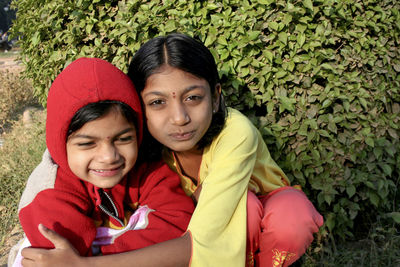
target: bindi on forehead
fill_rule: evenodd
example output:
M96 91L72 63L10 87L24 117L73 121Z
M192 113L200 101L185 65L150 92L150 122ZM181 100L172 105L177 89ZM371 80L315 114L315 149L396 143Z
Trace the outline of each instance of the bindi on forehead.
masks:
M172 97L175 98L176 97L176 93L174 92L172 92Z

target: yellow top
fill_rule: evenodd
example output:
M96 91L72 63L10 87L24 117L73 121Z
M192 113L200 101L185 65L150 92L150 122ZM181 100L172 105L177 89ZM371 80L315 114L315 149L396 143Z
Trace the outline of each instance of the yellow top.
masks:
M191 266L195 267L220 266L241 267L245 266L246 240L246 213L247 193L248 189L258 194L265 194L275 189L289 184L289 180L280 168L271 157L266 145L263 140L261 135L255 127L245 116L235 109L229 107L225 125L220 134L214 138L212 144L204 149L199 174L199 184L202 184L202 190L197 205L190 222L188 228L192 235L193 244ZM181 177L182 186L187 195L191 196L197 187L191 179L183 175L171 151L165 151L164 159Z

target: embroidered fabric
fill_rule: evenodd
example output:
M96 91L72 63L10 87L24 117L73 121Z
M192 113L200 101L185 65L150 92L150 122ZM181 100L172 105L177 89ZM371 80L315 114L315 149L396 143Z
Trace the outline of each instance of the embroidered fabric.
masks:
M145 229L149 222L148 218L148 214L154 210L145 205L146 206L140 206L130 218L126 226L122 229L113 229L106 227L98 227L97 230L96 237L92 244L92 249L94 253L99 246L113 244L114 240L126 232L130 230L136 230Z

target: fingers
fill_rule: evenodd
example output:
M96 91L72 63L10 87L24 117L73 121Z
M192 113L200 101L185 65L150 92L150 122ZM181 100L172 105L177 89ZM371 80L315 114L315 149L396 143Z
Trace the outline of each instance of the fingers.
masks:
M35 267L72 266L87 266L83 261L81 265L79 265L80 261L79 253L77 251L68 241L68 240L58 234L54 231L48 228L41 224L39 224L38 229L40 233L54 245L54 249L25 248L21 251L22 258L22 266L27 267Z
M30 248L24 248L21 252L22 257L23 257L21 262L24 267L27 267L36 266L36 263L41 261L44 258L47 251L46 249Z
M31 267L35 266L35 262L32 260L24 257L23 259L22 257L21 263L23 267Z
M25 267L31 267L35 266L33 261L29 259L25 258L24 257L21 261L22 266Z
M46 227L42 224L39 224L38 228L40 233L53 244L55 248L70 248L71 246L67 240L63 237L58 234L54 231Z

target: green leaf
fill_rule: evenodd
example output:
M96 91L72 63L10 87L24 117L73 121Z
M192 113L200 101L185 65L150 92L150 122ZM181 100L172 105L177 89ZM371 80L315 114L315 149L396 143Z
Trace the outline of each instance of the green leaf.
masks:
M379 160L382 158L383 152L382 148L378 147L374 149L373 152L375 156L376 159Z
M296 100L294 99L289 99L288 97L284 96L280 96L279 99L281 104L280 107L280 113L286 110L290 111L288 112L293 112L295 108L294 105L296 102Z
M273 110L275 105L273 105L275 104L271 101L267 103L267 114L271 114Z
M287 72L283 70L281 70L279 71L275 74L275 76L278 80L279 79L283 77L287 74Z
M350 199L355 194L356 190L355 186L352 184L346 187L346 192Z
M322 65L321 63L321 68L333 71L333 72L337 72L336 71L332 66L332 65L327 63L323 63Z
M97 38L93 41L95 42L95 46L100 47L102 44L101 40L98 38Z
M302 47L304 45L306 38L305 34L301 33L297 35L297 41L299 45L299 47Z
M380 166L384 172L387 176L391 176L392 174L392 168L390 167L391 166L385 163L381 164Z
M308 130L307 132L308 128L308 125L306 124L302 124L299 129L297 133L300 135L307 136L308 134Z
M392 213L388 213L387 216L391 218L396 222L394 223L400 224L400 212L390 212Z
M327 137L330 137L329 133L326 131L321 129L319 130L318 131L321 136Z
M337 134L337 128L335 123L333 122L335 121L330 121L328 124L328 129L332 132L336 134Z
M259 36L260 34L260 32L256 31L251 31L248 35L250 41L256 40Z
M287 25L291 22L293 17L289 14L287 12L284 16L283 20L282 22L286 25Z
M269 5L276 2L276 0L258 0L257 2L261 4L268 5Z
M275 31L278 31L278 26L279 26L277 22L273 21L272 21L268 23L268 26Z
M274 59L273 53L269 50L268 49L263 52L270 63L274 62L273 61L273 57Z
M373 147L375 146L374 141L371 137L367 137L366 139L365 137L365 143L370 146Z
M176 31L177 27L177 25L176 21L172 20L168 20L166 24L165 25L165 31L168 32L172 32Z
M367 110L368 110L368 104L366 100L364 98L360 97L359 100L362 106Z
M365 180L365 185L370 188L374 190L376 190L376 188L374 184L372 182L367 180L366 182Z
M313 8L313 1L311 0L303 0L302 2L304 6L305 7L311 10L312 12Z
M208 34L206 39L204 43L204 45L208 47L209 46L211 46L216 40L217 39L215 35L213 34Z
M223 36L219 36L217 40L218 43L222 45L227 46L228 44L228 43L225 37Z
M325 202L329 205L331 204L332 200L333 200L332 195L328 194L325 194L324 197Z
M311 149L311 153L312 155L314 160L320 160L321 158L319 151L315 149L313 149L312 151Z
M220 59L223 60L227 59L229 56L229 51L226 49L222 49L218 51L220 55ZM225 66L227 66L226 64Z
M335 217L336 217L333 213L329 213L327 217L326 222L325 222L329 230L332 231L334 229L335 225Z
M369 197L372 204L376 207L378 207L379 203L379 196L375 193L371 191L369 191Z
M332 104L332 100L328 99L327 99L325 100L324 100L322 104L322 108L324 109L328 107Z
M36 46L40 41L40 32L38 31L32 36L31 41L33 46Z
M278 39L284 44L286 45L287 43L287 36L286 32L280 32L278 35Z

